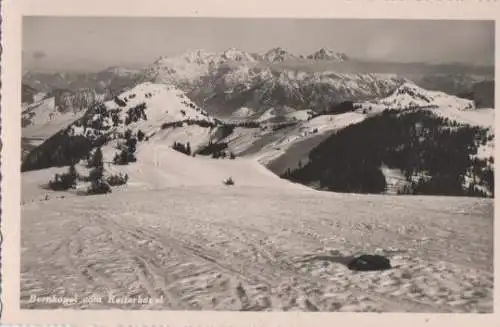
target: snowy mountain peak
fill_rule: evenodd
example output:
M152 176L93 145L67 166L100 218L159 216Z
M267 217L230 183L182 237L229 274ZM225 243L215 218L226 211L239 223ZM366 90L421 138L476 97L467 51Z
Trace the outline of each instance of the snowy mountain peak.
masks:
M196 64L200 65L208 62L214 58L215 53L209 52L203 49L200 49L192 51L186 52L179 55L173 56L162 56L157 59L152 65L163 65L175 63L183 63Z
M255 62L256 60L252 55L246 52L238 50L239 49L233 48L229 48L222 53L221 56L224 59L234 61L240 61Z
M337 52L335 52L329 49L325 48L322 48L313 54L308 56L309 59L320 60L328 60L345 61L349 59L347 55L343 53Z
M205 64L208 63L212 60L213 60L216 54L212 52L209 52L203 49L199 49L194 51L186 52L179 57L189 63L201 64Z
M296 57L281 47L276 47L266 52L263 59L269 62L281 62L292 59L295 59Z

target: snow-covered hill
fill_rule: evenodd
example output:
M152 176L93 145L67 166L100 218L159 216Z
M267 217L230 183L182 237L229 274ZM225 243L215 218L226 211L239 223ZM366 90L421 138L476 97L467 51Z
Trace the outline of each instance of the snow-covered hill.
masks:
M420 108L447 107L451 108L452 107L458 110L475 110L473 101L468 100L449 95L443 92L426 90L412 83L405 83L399 87L389 96L378 102L388 107L401 109Z
M460 123L487 128L493 130L494 126L494 109L490 108L477 109L472 100L464 99L438 91L433 91L424 89L412 83L405 83L398 88L389 96L375 101L362 103L358 111L370 113L380 112L389 109L403 110L418 109L430 110L437 115Z
M205 111L196 105L180 90L173 86L164 84L156 84L148 82L138 85L116 97L116 98L103 103L107 112L114 112L118 117L119 121L126 122L117 124L117 132L131 127L136 128L143 128L149 131L159 128L162 124L179 121L192 120L205 120L209 122L215 121ZM145 106L146 119L140 119L137 121L131 121L128 125L126 121L131 111L141 105ZM102 120L102 126L111 128L114 125L111 117ZM99 114L95 114L92 120L101 118Z
M205 126L215 125L215 119L207 114L204 110L195 105L182 91L173 86L146 82L138 85L111 100L96 104L87 111L84 116L74 122L66 128L61 129L39 147L29 154L24 164L29 169L35 169L48 163L38 161L48 157L54 160L69 160L64 156L60 157L67 147L72 147L69 140L83 137L90 146L96 142L110 143L105 146L110 156L116 152L115 148L127 129L135 136L140 132L146 137L151 136L165 128L176 124L185 125L196 122ZM84 152L79 156L86 156ZM113 158L107 158L110 162ZM58 164L54 161L53 166Z

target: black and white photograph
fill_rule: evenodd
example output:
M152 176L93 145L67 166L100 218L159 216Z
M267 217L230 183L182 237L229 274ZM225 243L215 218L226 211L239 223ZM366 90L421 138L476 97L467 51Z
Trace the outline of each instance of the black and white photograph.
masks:
M20 268L20 309L199 311L493 313L494 258L495 20L318 18L23 16L22 21L21 149Z

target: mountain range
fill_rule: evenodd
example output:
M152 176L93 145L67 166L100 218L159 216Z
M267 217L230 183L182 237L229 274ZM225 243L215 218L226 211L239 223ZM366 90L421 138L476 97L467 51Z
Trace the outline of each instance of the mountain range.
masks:
M409 126L418 118L429 122L427 129L437 126L468 131L460 139L474 149L459 169L464 180L460 187L470 188L470 169L476 169L475 176L483 176L472 186L484 194L492 194L492 189L485 181L484 172L492 169L493 145L494 81L489 74L458 72L454 74L440 72L413 74L355 72L351 73L317 69L325 64L350 64L355 61L346 55L323 48L308 56L296 56L277 46L261 55L230 48L220 53L198 50L171 57L161 57L141 70L112 67L98 73L51 73L27 72L23 77L22 95L23 109L23 171L68 165L85 159L97 147L102 147L107 163L113 161L121 144L131 137L142 138L137 147L139 154L143 143L151 142L170 146L189 143L190 152L205 155L233 155L254 158L278 175L288 178L296 171L294 180L314 186L325 177L316 175L317 181L298 176L316 149L324 149L324 144L331 144L338 133L356 126L382 124L377 119L400 121ZM403 185L424 172L401 164L388 167L377 159L369 169L399 175ZM426 134L412 135L421 141ZM460 136L445 134L453 140ZM341 133L348 142L356 142ZM467 125L475 128L470 134ZM353 191L348 187L342 191Z

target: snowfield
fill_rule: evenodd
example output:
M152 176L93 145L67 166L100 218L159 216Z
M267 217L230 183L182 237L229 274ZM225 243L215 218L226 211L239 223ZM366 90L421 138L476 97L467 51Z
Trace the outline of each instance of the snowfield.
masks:
M179 310L352 311L445 312L493 312L493 200L473 198L359 195L318 192L280 179L251 159L221 160L187 156L172 150L158 141L138 147L138 163L115 168L130 174L129 185L108 195L80 196L43 190L37 186L46 182L54 171L44 170L23 173L23 192L21 246L21 309L64 307L58 304L29 303L30 296L62 295L83 297L87 295L123 298L150 297L159 300L149 304L125 303L85 303L79 301L64 308L134 308ZM352 272L344 265L351 257L361 253L382 254L390 258L394 268L384 272ZM236 181L235 187L223 186L222 180L230 176Z

